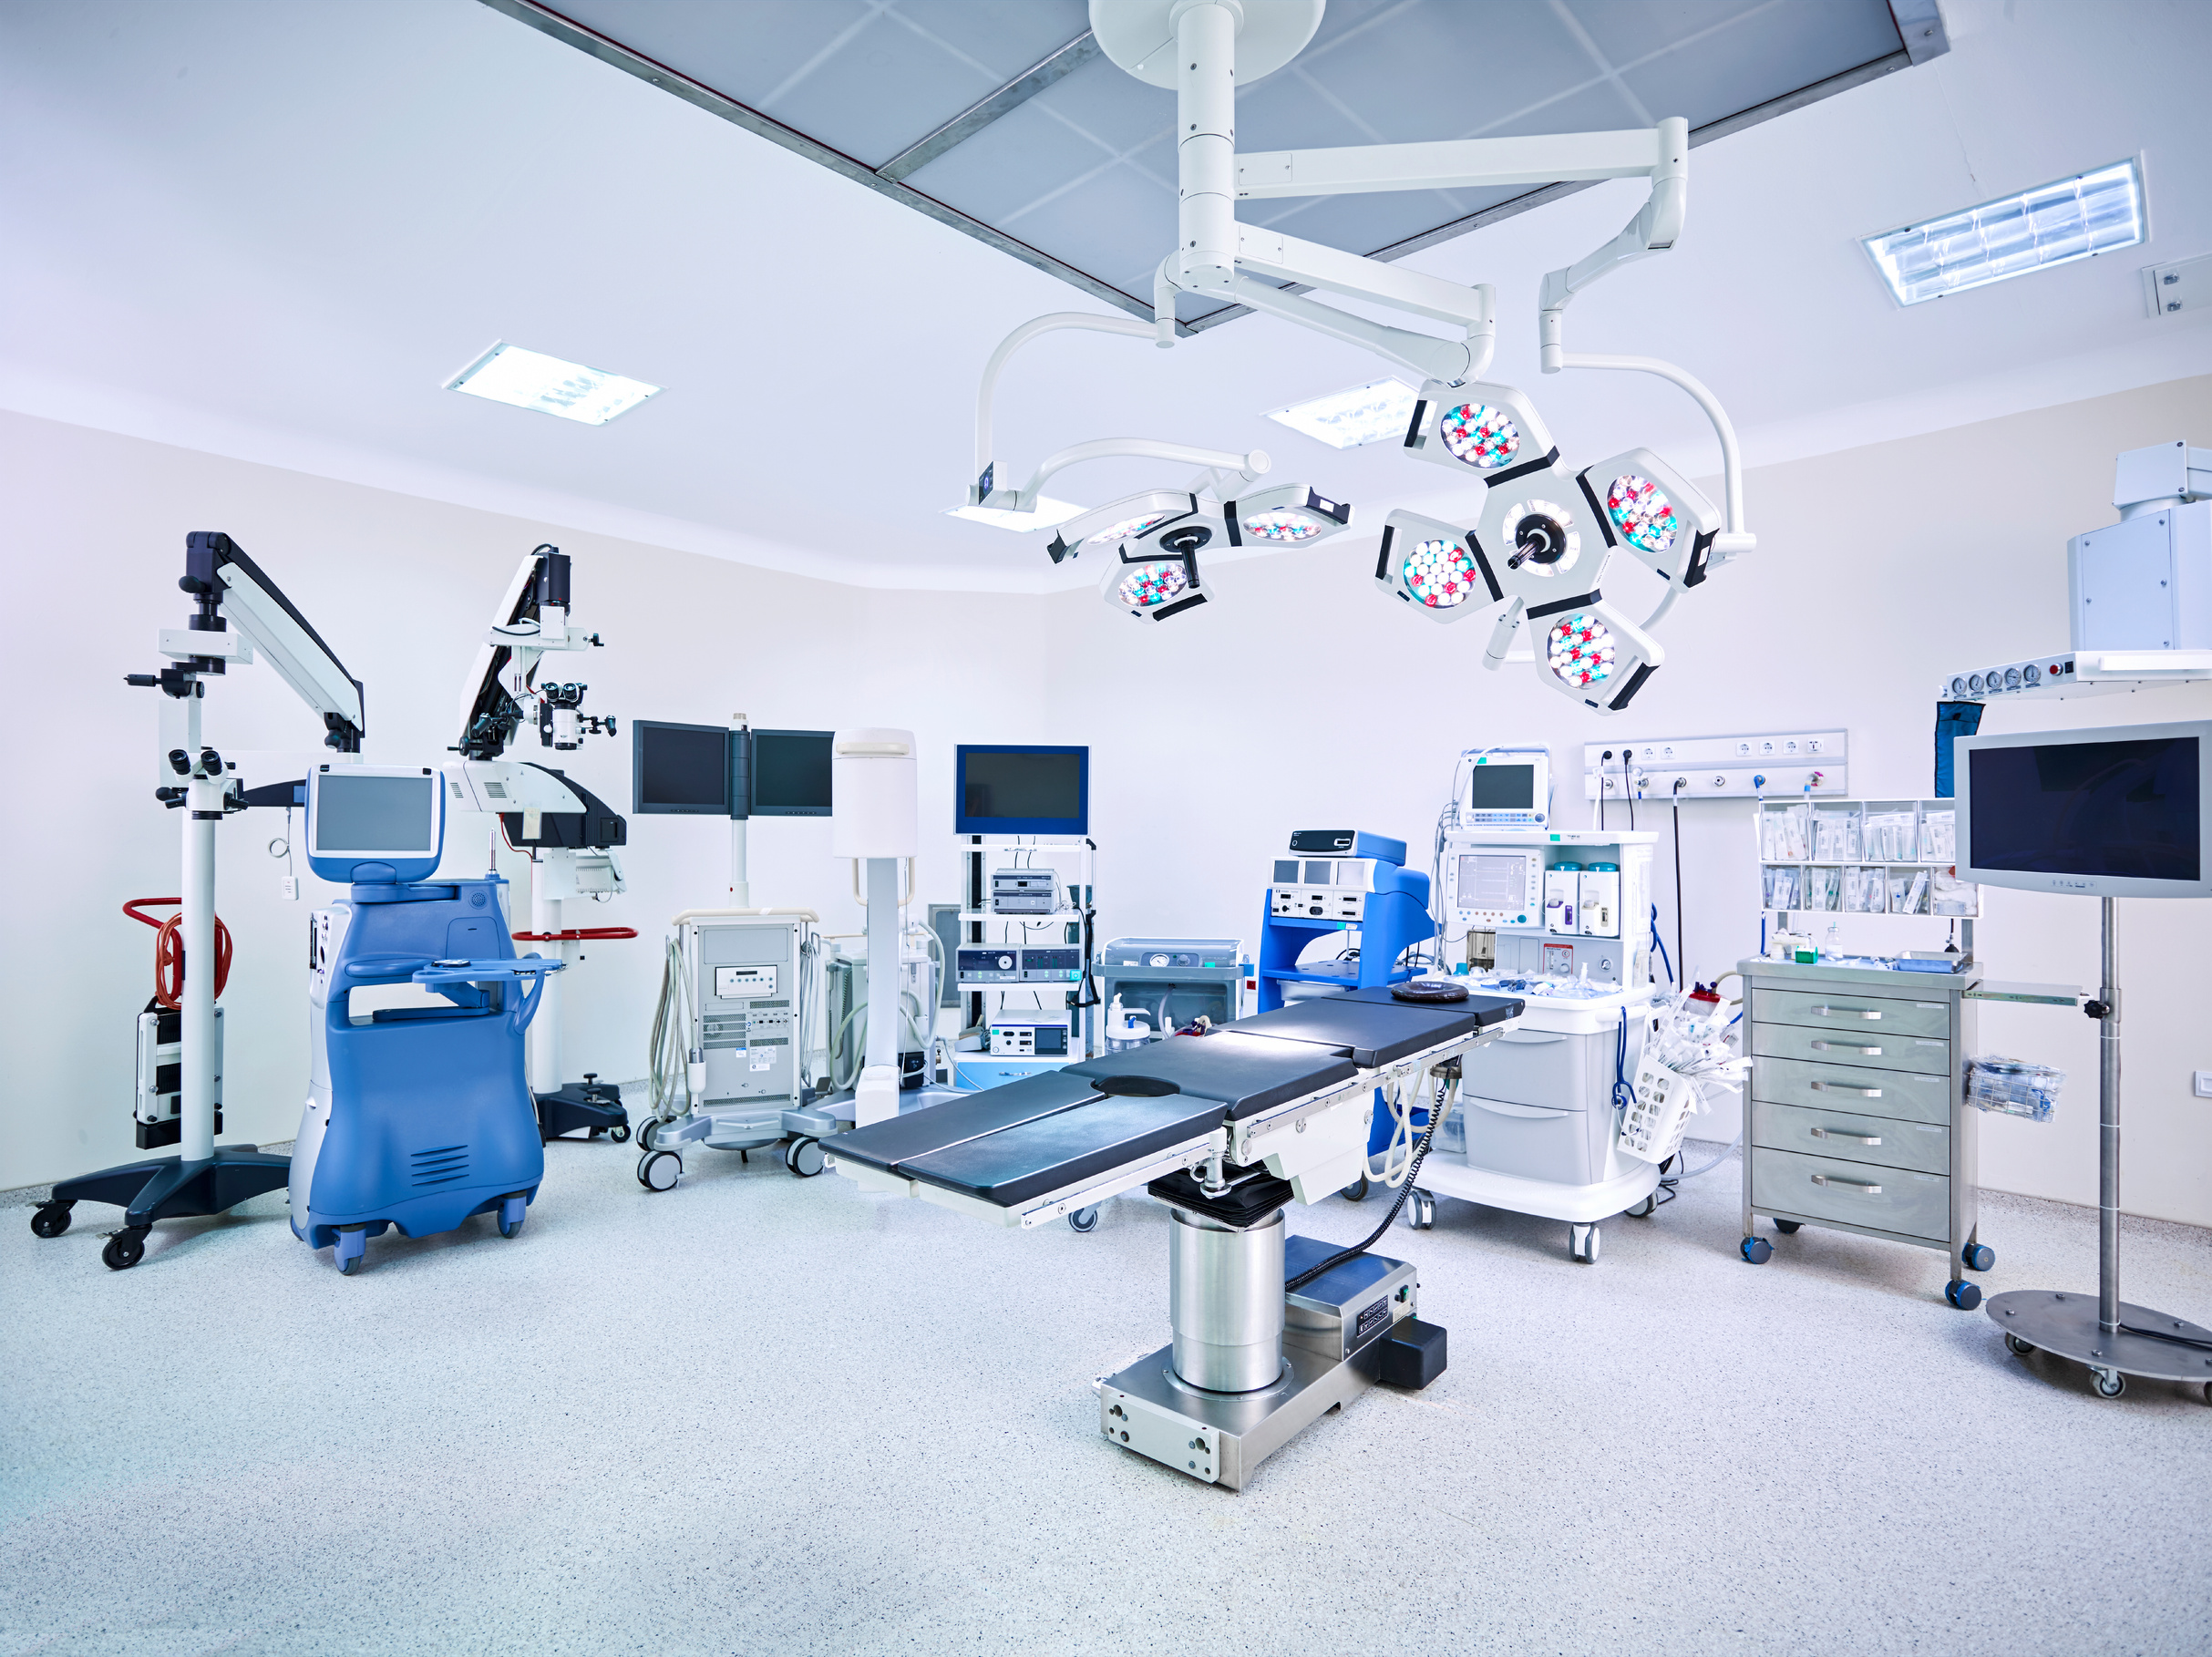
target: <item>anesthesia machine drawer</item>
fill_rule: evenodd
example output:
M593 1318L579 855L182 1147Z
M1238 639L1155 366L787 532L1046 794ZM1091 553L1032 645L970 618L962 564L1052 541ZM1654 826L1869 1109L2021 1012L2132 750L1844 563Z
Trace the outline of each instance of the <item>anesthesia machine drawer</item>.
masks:
M1780 1058L1762 1058L1754 1064L1751 1080L1752 1097L1773 1104L1847 1111L1850 1113L1948 1126L1950 1117L1950 1074L1924 1075Z
M1836 992L1760 989L1757 1017L1762 1022L1836 1031L1847 1040L1872 1040L1890 1035L1949 1038L1950 1012L1949 1001L1911 1000Z
M1870 1030L1834 1031L1761 1023L1755 1026L1752 1045L1755 1057L1806 1060L1836 1065L1948 1076L1950 1069L1950 1045L1946 1039L1889 1034Z
M1750 1150L1754 1206L1762 1210L1802 1215L1940 1243L1949 1233L1950 1181L1947 1177L1755 1147Z
M1568 1034L1531 1030L1525 1025L1464 1056L1464 1091L1486 1099L1577 1112L1610 1109L1618 1036L1614 1032ZM1632 1076L1641 1050L1641 1020L1631 1020L1628 1073Z
M1949 1125L1910 1121L1775 1104L1754 1098L1750 1110L1753 1146L1878 1166L1948 1176L1950 1153Z
M1605 1179L1609 1149L1615 1132L1610 1110L1553 1109L1469 1096L1462 1101L1467 1167L1571 1188L1596 1184Z

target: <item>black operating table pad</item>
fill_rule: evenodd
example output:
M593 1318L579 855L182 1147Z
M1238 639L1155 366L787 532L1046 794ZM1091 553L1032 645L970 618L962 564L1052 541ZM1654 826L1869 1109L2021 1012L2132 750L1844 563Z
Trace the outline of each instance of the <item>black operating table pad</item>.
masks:
M1143 1162L1221 1126L1348 1083L1358 1074L1453 1041L1466 1039L1520 1013L1522 1003L1505 998L1475 996L1448 1005L1399 1003L1384 989L1317 998L1241 1021L1205 1037L1180 1036L1051 1071L837 1136L825 1144L835 1158L1010 1208Z

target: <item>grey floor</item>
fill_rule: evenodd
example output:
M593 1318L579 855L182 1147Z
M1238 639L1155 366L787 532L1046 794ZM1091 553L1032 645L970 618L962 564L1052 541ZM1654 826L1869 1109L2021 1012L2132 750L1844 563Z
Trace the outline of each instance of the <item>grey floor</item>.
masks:
M1424 1313L1450 1328L1451 1370L1423 1395L1373 1392L1270 1460L1243 1495L1200 1486L1103 1444L1088 1380L1165 1340L1165 1210L1141 1199L1114 1202L1094 1234L1009 1232L940 1209L707 1152L674 1193L644 1194L620 1148L558 1144L522 1236L502 1241L485 1219L441 1240L372 1242L366 1272L346 1280L289 1235L279 1195L223 1220L161 1225L141 1267L113 1275L98 1260L107 1210L87 1207L65 1239L35 1240L20 1210L0 1213L0 1648L9 1652L2202 1652L2212 1647L2212 1412L2195 1394L2145 1383L2106 1404L2067 1365L2007 1356L1990 1321L1944 1307L1937 1256L1808 1230L1757 1270L1738 1261L1734 1166L1695 1182L1653 1220L1610 1223L1600 1266L1569 1263L1562 1227L1444 1201L1433 1232L1394 1231L1388 1248L1420 1264ZM2093 1283L2094 1216L2055 1205L1995 1197L1984 1210L1993 1289ZM2125 1249L2129 1299L2212 1323L2212 1233L2131 1221ZM1335 1200L1292 1213L1293 1230L1348 1241L1378 1214Z

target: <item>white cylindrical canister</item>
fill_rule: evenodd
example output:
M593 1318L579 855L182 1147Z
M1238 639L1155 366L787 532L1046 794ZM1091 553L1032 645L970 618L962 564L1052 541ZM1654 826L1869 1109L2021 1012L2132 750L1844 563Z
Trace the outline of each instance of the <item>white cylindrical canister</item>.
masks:
M913 734L909 730L881 727L858 727L835 733L832 755L832 856L865 859L902 859L918 855L917 766Z

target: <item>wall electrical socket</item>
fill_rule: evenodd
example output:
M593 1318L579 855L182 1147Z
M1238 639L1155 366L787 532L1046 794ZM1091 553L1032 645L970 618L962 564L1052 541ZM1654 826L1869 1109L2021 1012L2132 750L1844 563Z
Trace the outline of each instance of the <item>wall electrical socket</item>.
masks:
M2194 1072L2193 1077L2195 1096L2201 1098L2212 1098L2212 1070L2200 1070Z
M1725 736L1680 737L1584 744L1585 799L1751 798L1803 796L1846 796L1848 792L1847 731L1833 729Z

